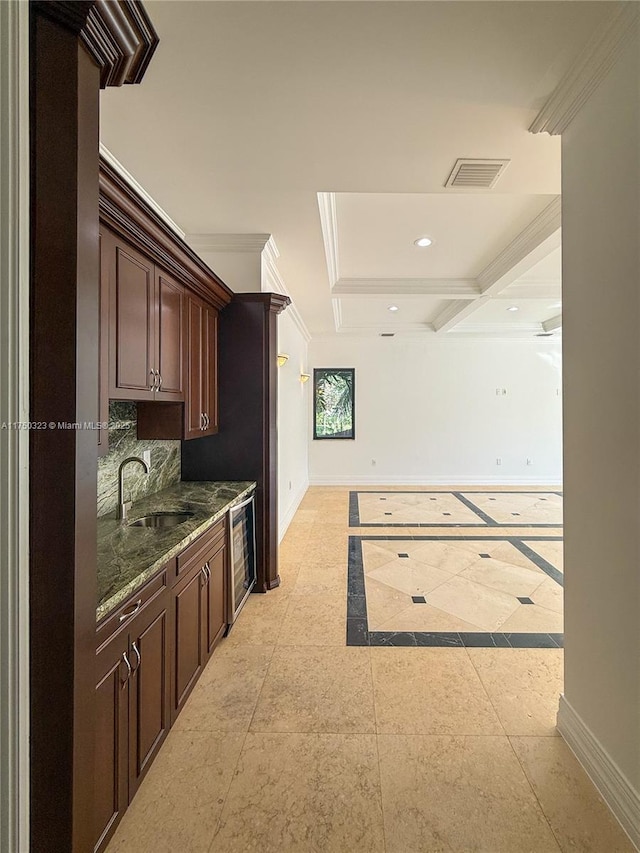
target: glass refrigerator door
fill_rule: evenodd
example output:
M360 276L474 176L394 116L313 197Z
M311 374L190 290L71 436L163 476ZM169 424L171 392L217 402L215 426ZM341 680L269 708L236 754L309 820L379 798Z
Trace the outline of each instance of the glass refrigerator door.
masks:
M232 571L233 598L232 602L233 616L237 614L238 610L255 582L255 544L254 521L254 504L251 500L246 506L232 510L232 556L233 560Z

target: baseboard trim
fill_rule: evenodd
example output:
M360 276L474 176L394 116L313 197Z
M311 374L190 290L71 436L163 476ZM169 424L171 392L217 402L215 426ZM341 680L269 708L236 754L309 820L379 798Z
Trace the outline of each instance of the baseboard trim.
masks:
M364 475L341 476L335 475L311 475L309 479L309 486L377 485L452 486L459 484L466 486L484 486L488 487L504 485L515 486L546 486L555 490L562 487L562 480L554 478L540 478L516 476L500 477L469 477L461 478L459 474L446 477Z
M281 542L293 518L309 487L309 481L305 480L294 497L289 507L282 517L280 518L279 525L278 541Z
M636 849L640 850L640 794L633 786L593 733L565 697L561 694L557 719L558 730L595 785L606 803L629 837Z

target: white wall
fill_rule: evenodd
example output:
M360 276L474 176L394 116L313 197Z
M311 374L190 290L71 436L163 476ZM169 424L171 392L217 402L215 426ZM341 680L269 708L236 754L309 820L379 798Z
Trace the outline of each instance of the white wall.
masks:
M561 479L561 359L559 342L426 341L376 338L339 338L310 341L310 367L354 367L356 392L356 440L310 441L310 479L312 483L422 483L426 484L559 483ZM496 396L496 388L507 389L506 396Z
M563 263L565 475L565 695L559 718L560 730L570 738L578 726L591 733L590 745L623 788L619 770L631 785L624 796L633 806L636 844L640 843L640 351L638 347L640 315L640 44L637 30L624 55L564 133L562 141L563 181Z
M291 315L285 310L278 318L278 351L290 355L287 363L278 369L278 492L279 538L282 538L308 486L308 466L309 400L312 392L311 381L304 384L299 379L301 372L307 372L307 343Z

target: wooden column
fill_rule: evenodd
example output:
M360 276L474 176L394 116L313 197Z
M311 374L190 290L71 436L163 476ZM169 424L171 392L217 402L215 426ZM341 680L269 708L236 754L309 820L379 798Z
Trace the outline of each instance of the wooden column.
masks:
M93 850L92 787L94 773L97 433L83 424L98 421L98 228L99 96L100 84L134 82L158 42L141 7L137 3L53 2L31 3L31 221L30 422L35 425L30 432L30 626L31 850L36 853L86 853Z

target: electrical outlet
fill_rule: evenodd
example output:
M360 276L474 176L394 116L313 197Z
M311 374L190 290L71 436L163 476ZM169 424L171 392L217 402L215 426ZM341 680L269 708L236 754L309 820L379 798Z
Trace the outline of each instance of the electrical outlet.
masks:
M502 464L502 460L501 457L497 457L499 458L496 458L496 465L500 466Z
M532 463L532 458L527 457L526 461L526 465L529 466L530 466L534 463Z
M374 459L371 460L371 465L374 466L376 465L376 460Z

